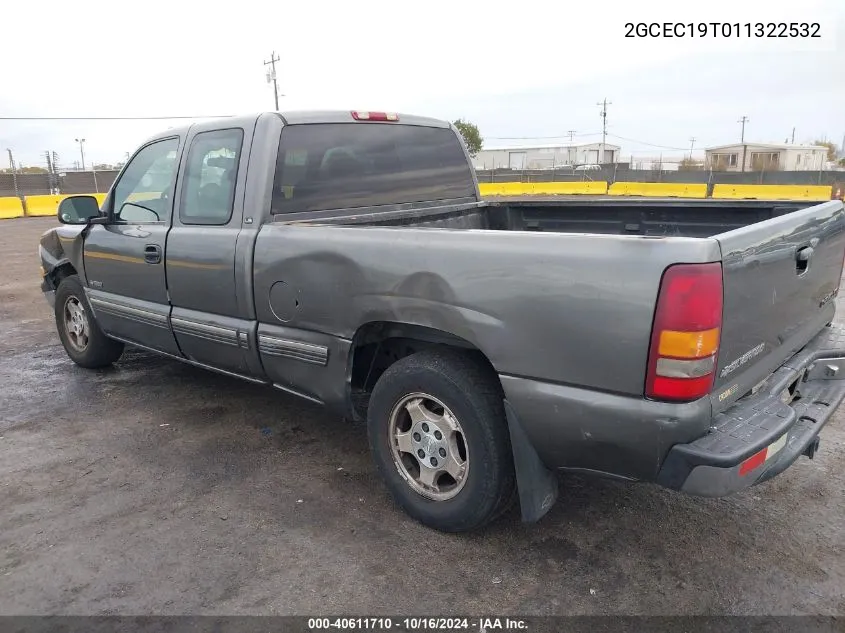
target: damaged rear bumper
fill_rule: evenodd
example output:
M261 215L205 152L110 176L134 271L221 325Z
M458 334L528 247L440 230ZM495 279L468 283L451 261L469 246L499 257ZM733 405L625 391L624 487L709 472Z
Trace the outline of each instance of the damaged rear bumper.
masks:
M714 418L710 431L693 442L673 446L663 464L657 478L659 484L694 495L713 497L724 496L770 479L788 468L802 455L813 457L819 445L819 434L845 397L845 328L834 325L825 328L805 347L770 376L757 393L742 399Z

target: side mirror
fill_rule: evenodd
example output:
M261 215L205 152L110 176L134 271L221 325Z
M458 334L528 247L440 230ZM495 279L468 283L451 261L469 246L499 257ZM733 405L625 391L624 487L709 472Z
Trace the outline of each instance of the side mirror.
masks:
M59 205L57 214L59 222L63 224L82 225L88 224L91 219L100 216L99 204L95 197L86 195L70 196L62 200Z

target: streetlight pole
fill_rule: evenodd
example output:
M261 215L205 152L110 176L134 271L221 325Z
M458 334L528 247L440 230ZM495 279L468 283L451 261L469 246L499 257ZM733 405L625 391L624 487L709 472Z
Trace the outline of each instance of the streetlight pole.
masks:
M86 138L76 138L75 141L79 144L80 148L81 160L81 170L84 171L85 169L84 143L86 142Z

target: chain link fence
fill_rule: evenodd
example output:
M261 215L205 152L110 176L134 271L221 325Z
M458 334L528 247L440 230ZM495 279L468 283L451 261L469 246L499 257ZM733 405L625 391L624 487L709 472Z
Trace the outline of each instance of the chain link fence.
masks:
M108 191L118 174L116 169L106 171L71 171L54 173L0 173L0 197L55 194L77 194L100 193Z
M477 170L478 180L483 183L518 182L562 182L605 181L611 184L618 182L637 182L709 184L767 184L792 185L830 185L841 190L845 189L845 171L786 171L726 172L707 170L673 171L630 169L621 165L605 165L600 169L586 171L560 170L513 170L509 169ZM100 193L108 191L119 172L115 170L102 171L68 171L55 174L45 173L0 173L0 197L51 194L75 194Z
M791 185L831 185L833 192L845 192L845 171L775 171L731 172L708 170L672 170L630 169L624 164L605 165L598 169L579 171L568 169L514 170L508 169L476 170L479 183L529 182L583 182L590 181L607 182L611 185L618 182L707 184L709 197L715 184Z

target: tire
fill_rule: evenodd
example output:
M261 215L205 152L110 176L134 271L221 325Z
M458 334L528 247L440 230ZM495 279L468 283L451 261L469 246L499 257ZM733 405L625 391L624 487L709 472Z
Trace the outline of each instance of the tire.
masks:
M81 284L77 275L70 275L61 281L56 291L54 312L59 337L69 357L78 365L85 368L94 369L106 367L119 359L123 352L124 347L123 343L108 338L99 327Z
M445 532L464 532L481 528L505 512L515 499L515 478L509 435L500 385L494 371L468 354L447 350L431 349L412 354L391 365L377 381L369 402L367 421L369 443L378 469L393 499L412 517L427 526ZM424 471L421 462L429 463L433 456L439 468L451 467L458 477L443 472L434 475L437 492L426 485L434 468ZM463 471L456 470L461 457L465 458Z

